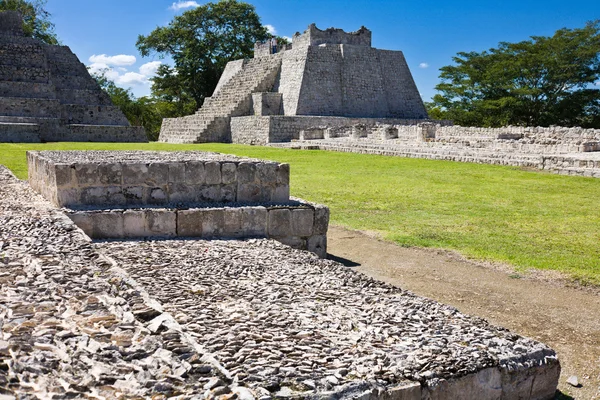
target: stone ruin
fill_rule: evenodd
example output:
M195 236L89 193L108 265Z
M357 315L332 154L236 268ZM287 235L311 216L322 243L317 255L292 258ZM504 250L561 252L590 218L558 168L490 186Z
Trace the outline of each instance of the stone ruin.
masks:
M40 40L24 36L21 16L15 11L0 12L0 142L98 141L103 142L148 142L143 127L132 127L120 109L112 104L110 99L67 46L56 46L44 44Z
M304 33L294 35L291 45L280 46L274 55L269 43L256 43L254 59L233 61L228 63L213 94L194 115L163 120L159 141L174 143L226 142L249 144L265 144L275 142L287 142L298 138L301 130L315 126L341 126L359 123L369 125L378 123L399 124L413 124L427 119L427 113L402 52L371 48L371 31L363 27L359 31L347 33L339 29L320 30L312 23Z
M342 265L264 238L268 236L298 244L297 238L324 243L328 212L325 207L288 199L288 165L207 153L98 152L28 152L30 187L0 165L0 316L0 392L4 397L69 398L95 398L268 399L274 398L399 400L464 399L519 399L540 400L554 398L561 367L555 352L547 346L446 306L367 277ZM246 240L213 240L218 237L253 238ZM108 239L91 242L84 232L95 238ZM311 249L324 256L325 247Z
M67 215L93 239L149 238L154 237L168 238L181 237L245 239L250 238L273 238L294 248L312 251L321 257L326 257L326 236L330 212L327 207L289 197L289 165L206 152L91 151L53 151L33 152L28 152L29 184L57 207L65 207Z
M412 125L401 125L379 124L368 126L357 124L338 127L316 126L301 130L298 139L288 143L272 143L271 146L304 149L315 149L420 158L505 165L533 168L566 175L575 175L600 178L600 129L587 129L576 127L516 127L488 128L453 126L443 125L432 122L423 122Z

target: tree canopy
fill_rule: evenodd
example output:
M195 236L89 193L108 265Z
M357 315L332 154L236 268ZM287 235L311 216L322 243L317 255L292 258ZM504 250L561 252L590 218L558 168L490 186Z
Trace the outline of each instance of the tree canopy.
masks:
M25 35L39 39L45 43L53 45L59 44L59 40L54 30L54 25L50 20L51 14L44 9L47 0L0 0L0 11L18 11L23 18L23 28Z
M215 3L206 3L175 17L167 26L158 27L147 36L139 35L136 45L142 56L148 56L154 53L162 57L170 57L174 64L174 68L166 67L160 68L153 82L153 94L166 100L180 102L179 106L182 111L191 98L195 104L194 109L201 106L205 98L212 94L227 63L233 60L252 56L254 43L268 38L267 32L253 6L247 3L235 0L222 0Z
M501 42L498 47L481 52L462 52L452 59L455 64L441 68L441 82L435 88L439 92L428 105L430 116L437 119L450 119L458 124L468 126L501 126L505 125L542 126L556 125L567 126L600 127L600 87L598 83L600 76L600 21L593 21L578 29L559 29L552 37L534 36L529 40L516 43Z

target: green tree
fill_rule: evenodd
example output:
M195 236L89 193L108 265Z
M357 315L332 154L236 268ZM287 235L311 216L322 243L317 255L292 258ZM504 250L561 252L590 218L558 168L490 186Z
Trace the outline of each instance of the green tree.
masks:
M39 39L47 44L56 45L60 43L54 30L54 25L50 20L51 14L45 10L46 0L0 0L0 11L8 11L10 10L19 12L23 18L23 28L25 35Z
M206 98L212 94L227 63L233 60L252 56L254 43L268 38L267 32L253 6L247 3L235 0L222 0L215 3L208 3L188 11L176 17L166 27L158 27L147 36L139 35L136 45L143 57L155 53L162 57L168 56L173 60L174 68L162 68L154 80L153 91L157 92L158 97L165 96L172 96L180 101L180 111L185 109L186 98L192 99L195 104L193 108L198 109Z
M600 89L593 84L600 79L600 21L593 21L578 29L559 29L552 37L534 36L529 40L516 43L501 42L498 47L482 52L462 52L452 59L455 64L441 68L441 82L435 87L439 91L427 105L432 115L438 118L450 119L458 124L468 126L499 126L508 125L541 126L557 125L566 126L600 127Z

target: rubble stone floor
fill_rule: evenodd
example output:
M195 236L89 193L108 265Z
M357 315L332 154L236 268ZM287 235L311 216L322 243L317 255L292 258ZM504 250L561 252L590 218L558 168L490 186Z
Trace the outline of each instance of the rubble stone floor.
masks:
M526 383L529 387L513 390L535 398L545 392L543 386L552 383L559 367L554 352L543 344L527 339L441 304L372 279L332 261L319 259L311 253L295 250L271 240L225 241L180 240L93 243L61 213L0 165L0 399L23 398L197 398L391 398L454 398L440 395L450 382L467 382L462 378L476 376L463 391L483 388L506 398L505 383L510 376L515 387ZM393 389L402 388L394 397Z

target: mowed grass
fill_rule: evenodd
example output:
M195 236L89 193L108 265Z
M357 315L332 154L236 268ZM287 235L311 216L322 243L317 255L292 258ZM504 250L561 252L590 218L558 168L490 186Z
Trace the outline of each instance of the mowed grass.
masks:
M384 238L405 246L433 247L456 250L471 258L509 263L519 271L532 268L559 271L584 284L600 285L600 179L563 176L508 167L319 151L306 151L223 144L188 145L89 143L55 143L51 144L0 144L0 163L8 166L19 178L27 179L25 150L75 149L206 150L274 160L291 164L291 195L327 204L331 210L331 222L354 229L379 232Z

